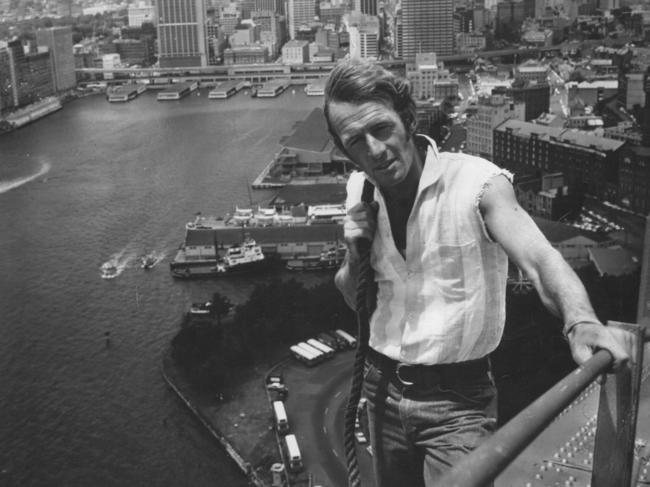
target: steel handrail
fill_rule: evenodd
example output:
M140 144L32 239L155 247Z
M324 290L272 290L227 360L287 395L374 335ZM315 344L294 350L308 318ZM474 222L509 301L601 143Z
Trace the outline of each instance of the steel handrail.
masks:
M464 458L436 484L442 487L483 487L490 484L555 418L562 411L568 406L600 375L605 373L612 367L613 356L606 350L599 350L591 358L568 375L498 430L484 443L469 455ZM646 328L644 341L648 341L650 333Z

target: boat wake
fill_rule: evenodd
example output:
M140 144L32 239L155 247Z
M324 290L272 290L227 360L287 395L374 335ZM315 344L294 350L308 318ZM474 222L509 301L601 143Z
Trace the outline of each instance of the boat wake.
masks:
M46 162L41 164L41 166L38 171L34 174L10 181L0 181L0 194L4 193L21 186L49 172L52 166Z
M112 279L119 276L129 265L135 258L135 254L132 253L126 254L124 250L116 254L112 255L110 259L103 263L100 267L101 277L104 279Z

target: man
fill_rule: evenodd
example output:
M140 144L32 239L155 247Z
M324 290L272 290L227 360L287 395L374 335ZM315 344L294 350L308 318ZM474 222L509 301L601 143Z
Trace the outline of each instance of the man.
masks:
M430 486L463 455L477 447L495 428L496 422L490 411L495 392L487 358L500 342L504 325L508 257L532 280L545 305L564 320L564 330L577 363L587 361L596 347L611 351L617 367L627 360L622 334L603 326L596 317L581 282L516 201L509 173L485 160L464 154L440 153L431 139L415 134L415 109L408 82L373 64L349 61L339 64L330 75L325 92L325 113L332 139L359 169L349 179L344 237L348 248L346 259L334 280L348 303L354 309L359 256L356 241L363 238L371 240L371 260L377 286L377 306L370 319L370 339L364 379L364 395L367 399L374 466L379 486ZM366 178L375 186L373 204L360 202Z

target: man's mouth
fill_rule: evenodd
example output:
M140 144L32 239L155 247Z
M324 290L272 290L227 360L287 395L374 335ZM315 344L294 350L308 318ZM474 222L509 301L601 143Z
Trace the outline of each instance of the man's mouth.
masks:
M375 170L380 171L388 169L390 166L395 160L396 159L390 159L382 164L375 167Z

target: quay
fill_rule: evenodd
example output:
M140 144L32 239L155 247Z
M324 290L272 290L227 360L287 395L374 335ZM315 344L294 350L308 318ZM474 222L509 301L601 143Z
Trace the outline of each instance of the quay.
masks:
M212 267L216 264L219 257L232 245L241 243L244 236L252 238L260 245L265 256L285 262L298 256L313 255L319 255L323 252L336 247L343 241L343 228L341 224L333 223L323 223L310 225L268 226L252 227L224 226L220 228L204 229L187 229L185 240L170 264L170 269L195 268L197 274L201 273L200 268L205 267Z
M276 97L287 89L291 84L289 79L280 79L265 83L256 91L256 96L260 98L265 97Z
M110 102L126 102L134 99L146 90L146 85L137 83L138 84L128 84L120 86L115 87L107 91L107 100Z
M236 94L244 88L250 84L245 81L227 81L221 83L216 87L209 92L208 97L210 99L225 99Z
M198 82L191 82L189 83L181 83L175 84L170 87L164 89L159 93L157 95L157 101L175 100L179 100L194 91L198 88Z

